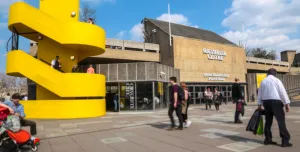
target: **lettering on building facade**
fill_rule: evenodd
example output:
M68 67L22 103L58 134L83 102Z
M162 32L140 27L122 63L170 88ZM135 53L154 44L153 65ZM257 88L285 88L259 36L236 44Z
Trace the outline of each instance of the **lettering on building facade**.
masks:
M135 86L134 88L134 83L126 83L126 98L129 99L130 106L130 110L134 110L135 108L135 98L134 94L135 88L134 90Z
M203 48L203 53L206 54L207 54L209 60L216 60L223 61L225 56L226 56L226 53L227 52L218 50L210 49Z
M229 74L223 74L209 73L204 73L204 77L207 78L208 78L209 81L225 81L225 79L229 77Z

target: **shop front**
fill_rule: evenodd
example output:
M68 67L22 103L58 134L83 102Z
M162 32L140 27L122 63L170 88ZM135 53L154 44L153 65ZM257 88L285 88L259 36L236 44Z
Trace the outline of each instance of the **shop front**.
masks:
M137 111L154 110L163 108L167 108L169 100L169 94L168 85L169 77L174 76L179 79L179 70L174 68L156 63L150 62L139 62L137 63L129 63L107 64L99 64L94 66L96 73L100 73L105 75L107 83L106 84L106 105L108 111L114 111L115 106L114 99L117 99L117 111Z

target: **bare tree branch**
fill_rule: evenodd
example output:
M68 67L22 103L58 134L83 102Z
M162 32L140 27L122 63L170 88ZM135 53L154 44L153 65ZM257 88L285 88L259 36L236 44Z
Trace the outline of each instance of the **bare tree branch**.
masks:
M96 19L96 10L89 7L90 6L86 3L84 3L82 9L81 7L80 16L80 20L83 22L87 22L89 18L92 18L94 23L95 23Z
M0 97L5 97L3 96L7 93L12 93L10 94L17 93L22 93L20 94L26 93L27 95L28 90L27 83L27 79L25 78L15 77L9 76L4 73L0 73Z

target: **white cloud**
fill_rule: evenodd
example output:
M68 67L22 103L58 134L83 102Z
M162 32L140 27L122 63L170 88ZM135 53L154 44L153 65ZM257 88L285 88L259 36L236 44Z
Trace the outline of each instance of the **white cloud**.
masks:
M300 4L300 0L265 0L261 1L253 0L233 0L231 8L227 9L225 13L227 16L222 23L223 26L228 28L229 30L222 34L226 38L236 43L243 40L242 28L242 22L244 22L245 32L246 45L249 47L263 47L271 49L275 49L279 52L288 49L293 49L300 50L300 13L299 8Z
M173 23L181 24L186 25L190 24L189 23L187 17L183 16L185 15L179 14L171 14L170 17L170 21ZM169 20L169 15L167 14L163 14L155 19L159 20L168 22Z
M125 30L121 31L116 35L117 40L118 39L124 39L124 38L127 33L127 31L123 31Z
M131 36L131 39L135 41L143 41L143 24L139 23L133 26L129 32ZM191 24L188 19L188 18L181 14L171 14L170 17L170 21L173 23L185 25L197 28L199 27L196 25ZM166 21L168 22L169 20L169 15L167 14L163 14L156 18L157 20Z
M92 3L96 4L103 3L114 3L112 4L116 3L116 0L81 0L84 2Z
M8 12L10 5L18 1L24 1L22 0L0 0L0 11L1 19L2 17L7 18Z
M143 24L139 23L139 24L134 25L129 32L131 36L131 40L142 42L143 40Z

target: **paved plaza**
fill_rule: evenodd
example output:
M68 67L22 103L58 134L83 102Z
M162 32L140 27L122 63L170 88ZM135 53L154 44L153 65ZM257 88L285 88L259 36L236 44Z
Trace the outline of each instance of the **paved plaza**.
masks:
M293 103L291 112L287 114L287 125L292 137L291 141L295 147L283 149L279 146L263 146L264 136L254 136L251 132L246 132L245 129L248 121L256 108L254 104L246 106L246 115L242 119L245 124L233 124L233 114L234 105L231 103L227 105L222 105L219 112L212 110L206 111L203 106L191 106L189 118L193 123L191 127L180 131L166 131L165 129L169 124L169 120L167 114L167 109L151 112L134 112L108 113L106 117L90 119L66 120L43 120L37 121L38 125L38 136L42 138L42 142L39 148L39 152L133 152L231 152L263 152L280 151L299 152L300 144L300 102ZM273 134L274 141L280 143L279 130L278 132L277 122L274 121Z

